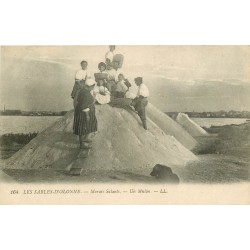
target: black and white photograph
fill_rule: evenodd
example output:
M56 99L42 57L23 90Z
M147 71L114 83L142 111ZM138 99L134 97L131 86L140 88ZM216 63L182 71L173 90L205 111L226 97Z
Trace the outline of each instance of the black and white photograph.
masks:
M157 194L166 192L164 188L154 190L154 186L169 186L173 189L179 185L248 184L250 163L250 98L250 46L139 46L112 45L93 46L1 46L1 115L0 120L1 166L1 182L16 184L88 184L92 188L84 190L33 190L32 193L84 193L88 194L123 193L146 193ZM125 185L150 185L152 190L141 188L116 188ZM98 189L95 185L108 185L115 188L107 189ZM13 190L14 195L19 190Z
M229 249L249 249L248 231L249 219L250 189L249 180L250 156L250 70L249 3L245 0L214 1L183 0L167 1L117 1L113 0L71 1L22 1L1 1L0 30L0 231L2 248L6 250L19 249L121 249L190 249L194 250Z

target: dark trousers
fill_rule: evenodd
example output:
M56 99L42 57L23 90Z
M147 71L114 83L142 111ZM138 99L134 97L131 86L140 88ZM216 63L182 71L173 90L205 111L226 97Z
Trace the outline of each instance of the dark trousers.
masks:
M125 97L125 93L124 92L116 91L114 93L114 98L124 98Z
M135 106L134 104L135 109L138 113L139 116L142 121L142 122L146 121L146 107L148 103L148 98L146 97L142 98L135 98L134 100Z
M115 81L111 80L107 83L107 87L110 93L113 94L114 94L114 93L116 89L116 85Z

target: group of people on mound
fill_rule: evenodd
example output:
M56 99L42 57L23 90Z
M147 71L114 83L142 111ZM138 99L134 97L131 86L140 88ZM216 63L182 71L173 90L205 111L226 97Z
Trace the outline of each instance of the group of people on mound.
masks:
M98 65L99 72L94 74L95 80L92 79L87 70L88 66L88 61L81 61L81 69L77 71L75 78L75 83L71 95L73 99L74 109L75 107L73 128L74 134L79 135L80 148L85 149L91 148L91 144L94 134L97 130L97 121L95 113L95 103L102 104L115 103L116 105L125 98L130 101L128 102L130 107L134 109L138 114L142 122L144 129L147 129L147 126L145 109L148 103L149 90L143 82L143 77L136 77L134 80L138 88L137 96L129 91L131 84L125 77L121 70L123 59L123 55L119 54L114 55L115 46L111 45L105 56L105 62L100 62Z

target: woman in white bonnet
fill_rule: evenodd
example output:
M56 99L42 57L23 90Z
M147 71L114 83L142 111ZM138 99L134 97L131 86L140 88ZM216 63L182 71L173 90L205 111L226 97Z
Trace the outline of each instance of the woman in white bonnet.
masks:
M93 96L91 95L91 91L94 89L95 83L93 79L87 79L84 86L80 91L77 97L77 104L75 108L73 128L74 134L78 135L79 137L80 148L83 149L87 149L91 148L91 144L93 136L93 133L97 131L97 121L95 113L95 100Z

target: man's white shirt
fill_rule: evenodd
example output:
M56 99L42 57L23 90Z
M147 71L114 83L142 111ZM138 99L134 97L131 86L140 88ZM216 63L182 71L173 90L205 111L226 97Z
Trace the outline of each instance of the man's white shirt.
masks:
M141 96L146 97L150 96L149 95L149 91L148 88L145 84L141 83L143 84L140 84L137 94L137 97Z

